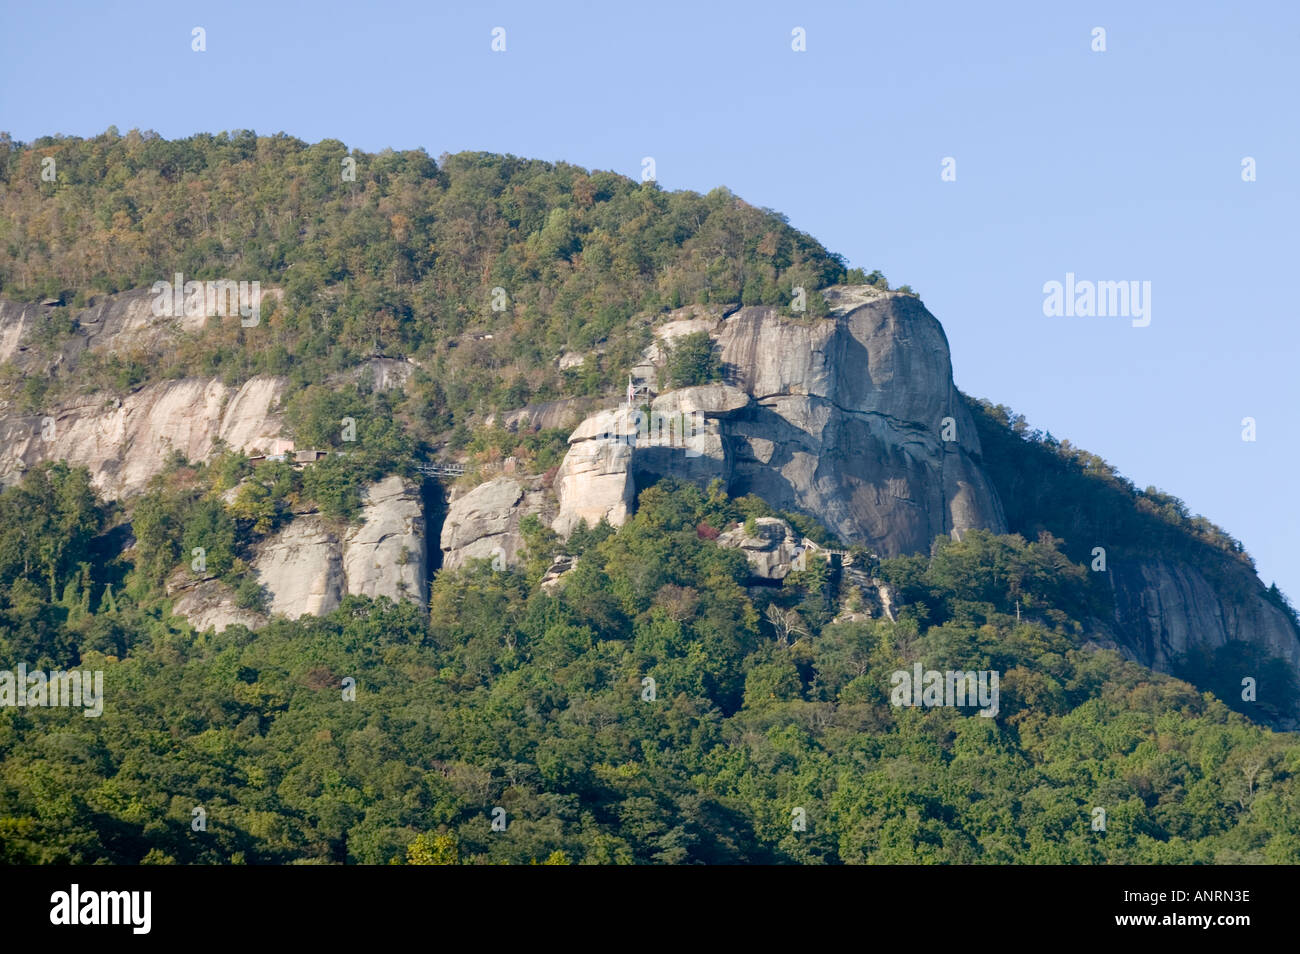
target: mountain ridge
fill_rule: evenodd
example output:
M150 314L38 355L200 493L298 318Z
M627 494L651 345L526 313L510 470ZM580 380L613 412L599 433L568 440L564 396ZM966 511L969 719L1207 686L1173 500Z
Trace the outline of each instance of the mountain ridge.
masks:
M347 414L367 425L386 415L401 436L368 461L370 483L351 481L353 515L364 491L397 462L441 457L482 464L512 456L535 478L558 466L559 502L526 504L566 536L583 517L627 519L641 490L663 476L712 481L823 520L831 531L889 556L929 549L933 537L973 528L1059 535L1080 563L1108 541L1115 568L1106 572L1115 619L1099 623L1135 660L1176 672L1183 657L1253 641L1300 673L1300 633L1285 598L1235 569L1241 545L1207 556L1183 541L1232 539L1188 520L1169 496L1132 496L1129 509L1154 501L1177 517L1147 546L1127 523L1116 547L1110 527L1084 524L1044 502L1003 515L1004 502L1026 496L1015 476L1034 448L1003 439L997 423L953 387L946 334L917 298L846 264L767 210L756 210L721 189L702 197L567 165L471 152L434 161L420 152L365 155L331 140L316 144L243 133L170 142L134 131L88 139L47 139L0 150L8 259L0 264L0 406L8 453L0 468L5 483L48 458L82 462L109 496L141 493L177 448L191 461L211 459L226 446L246 454L287 436L342 452L336 422ZM614 461L620 440L573 441L580 430L537 430L519 416L529 407L610 406L625 371L645 386L664 371L670 343L662 330L680 310L685 334L711 327L725 381L749 396L745 408L704 408L714 443L688 465L647 447ZM131 275L219 277L231 269L261 278L268 302L259 329L228 319L161 318L148 312L146 284L131 290ZM378 354L403 356L410 370L342 402L323 394ZM837 336L847 316L878 307L893 317L874 354L870 334ZM327 171L346 155L359 159L357 182L331 182ZM507 524L510 560L522 548L521 513L490 518ZM47 156L62 170L52 185L33 173ZM954 419L956 442L935 439L943 417ZM597 455L581 474L573 451L581 444ZM988 441L998 441L1004 460L988 474ZM475 545L472 538L444 552L454 565ZM586 509L565 511L565 483ZM680 403L681 387L653 399ZM40 435L45 419L54 420L53 441ZM420 548L432 559L440 549L422 538ZM599 478L610 499L589 490Z

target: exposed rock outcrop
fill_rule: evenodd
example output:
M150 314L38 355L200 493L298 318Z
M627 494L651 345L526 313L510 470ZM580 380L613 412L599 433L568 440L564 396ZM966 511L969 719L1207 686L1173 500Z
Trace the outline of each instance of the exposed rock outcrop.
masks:
M1198 647L1210 651L1234 641L1252 643L1269 653L1286 661L1293 670L1300 671L1300 639L1286 614L1258 593L1259 583L1243 569L1224 567L1230 584L1213 586L1202 572L1189 564L1160 560L1132 561L1117 560L1111 563L1109 575L1114 590L1117 620L1137 661L1164 672L1173 671L1179 659Z
M367 488L363 494L362 523L347 530L343 542L342 565L348 594L376 598L384 595L395 601L406 599L426 605L428 569L425 520L422 503L417 492L394 474Z
M301 514L259 546L251 566L265 597L268 613L293 619L303 615L322 615L338 607L346 594L427 603L428 558L423 510L418 490L392 475L364 490L361 522L344 530L342 538L316 513ZM186 617L197 630L214 627L219 631L236 622L255 629L267 623L267 615L238 607L228 586L212 578L194 580L180 570L169 581L169 593L177 594L172 612Z
M322 615L338 607L345 584L339 541L318 515L306 515L295 519L262 547L253 564L253 568L267 595L269 612L293 619L305 614Z
M584 520L591 527L604 520L618 527L631 514L635 501L635 486L631 469L636 423L631 412L605 411L583 422L569 439L570 447L557 473L554 485L560 509L552 527L566 537Z
M546 508L545 497L536 478L515 478L502 476L483 483L466 492L453 496L443 526L441 541L444 568L455 569L471 559L500 558L505 566L515 564L523 544L519 521L531 513L543 514Z
M101 298L93 305L80 309L40 304L26 304L0 299L0 363L12 362L27 372L49 371L74 362L86 350L126 354L134 352L162 354L183 336L200 332L210 323L240 321L238 317L211 317L203 315L153 315L153 304L157 296L149 289L135 289ZM52 348L46 340L36 346L35 340L51 322L64 322L71 317L72 333L59 337ZM282 288L266 287L261 291L261 305L264 311L283 296ZM171 280L172 276L158 276L163 280Z
M540 588L549 593L553 594L563 586L564 578L576 565L576 559L566 554L555 554L551 564L543 576L539 584Z
M812 513L844 541L863 543L884 556L925 550L935 536L978 527L1004 532L1005 522L996 496L979 463L981 449L972 423L953 385L947 343L939 324L914 297L861 288L826 290L831 312L829 318L807 323L785 320L773 309L743 309L723 321L719 339L723 363L758 405L753 413L725 427L736 461L728 482L734 493L756 492L775 507Z
M732 494L756 493L775 507L813 514L844 541L861 543L886 556L925 550L935 536L976 528L1006 531L1001 506L980 464L980 447L973 423L953 384L947 342L940 325L915 298L866 286L828 288L829 317L794 321L770 307L744 307L724 318L711 315L678 318L660 329L661 340L703 330L715 336L729 383L680 389L654 398L648 422L638 410L625 407L595 413L575 430L556 485L561 508L554 529L565 535L582 519L620 524L632 510L637 489L665 475L700 481L722 478ZM678 447L655 430L658 420L694 414L705 423ZM650 350L648 360L661 360L663 348Z
M784 519L768 517L755 518L753 535L746 534L743 523L720 534L716 541L719 546L740 549L750 564L754 577L772 581L782 581L791 571L792 565L804 549L802 539Z
M107 497L119 497L143 490L150 477L162 470L173 450L182 452L188 460L201 461L212 455L219 439L234 449L248 451L269 446L281 433L279 406L285 382L279 378L256 376L235 390L216 380L188 379L155 383L119 400L101 394L52 410L45 416L8 417L0 421L0 482L14 483L26 469L46 460L60 460L87 467L97 489Z
M583 417L579 408L589 403L589 399L577 398L569 398L532 405L510 412L504 416L503 422L506 429L512 431L537 429L541 430L572 426Z
M196 631L205 631L210 628L222 633L229 626L239 624L254 630L266 624L268 620L266 616L253 610L241 608L237 605L234 593L224 584L214 578L195 580L188 578L183 571L178 571L169 582L168 593L174 596L172 612L176 615L185 617Z
M211 457L218 441L247 452L263 448L282 436L279 408L286 382L278 377L254 377L235 389L216 379L191 378L158 382L127 395L95 394L66 397L32 414L17 414L0 404L0 483L15 483L25 470L43 461L60 459L89 468L96 488L107 497L122 497L140 491L176 449L195 462ZM156 296L146 288L106 297L89 308L77 309L0 301L0 360L20 369L24 375L52 375L74 381L79 358L86 352L145 356L165 353L185 336L202 331L210 323L238 321L239 317L155 316L151 307ZM267 289L262 294L263 306L280 296L279 289Z

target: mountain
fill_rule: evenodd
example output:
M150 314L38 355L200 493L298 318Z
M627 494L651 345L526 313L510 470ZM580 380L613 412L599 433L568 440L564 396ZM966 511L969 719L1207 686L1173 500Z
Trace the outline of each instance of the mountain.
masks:
M1300 860L1300 832L1277 820L1299 796L1291 737L1261 729L1296 726L1300 624L1284 595L1261 584L1241 544L1165 492L1136 488L1101 460L954 386L945 332L914 292L847 265L781 218L726 193L672 193L610 173L491 154L375 153L241 132L176 141L112 130L93 139L0 140L0 515L0 654L31 666L103 666L130 721L71 723L100 761L74 766L47 745L39 713L20 712L0 740L0 830L25 833L0 846L6 859L385 861L405 857L667 861ZM889 680L914 665L1001 672L1004 697L994 718L896 706ZM224 806L228 828L212 846L194 845L184 831L195 787ZM93 794L56 818L39 798L42 771ZM522 819L516 840L486 838L474 819L500 804ZM173 733L165 760L125 770L148 732ZM819 818L813 838L792 838L790 803ZM1100 800L1121 830L1107 842L1088 824ZM336 708L344 675L365 687L365 705ZM118 784L153 806L133 817L112 800ZM159 692L149 672L188 687L194 704ZM22 746L46 752L35 771L11 756ZM234 307L214 309L219 282L229 282Z

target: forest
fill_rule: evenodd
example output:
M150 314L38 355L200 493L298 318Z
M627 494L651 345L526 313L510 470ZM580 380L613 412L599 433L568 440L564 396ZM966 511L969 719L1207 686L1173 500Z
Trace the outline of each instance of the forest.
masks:
M91 719L72 709L10 709L0 721L0 861L7 863L1151 863L1300 862L1300 743L1250 722L1208 693L1085 645L1096 593L1056 540L974 533L921 556L882 561L879 572L907 594L897 621L835 622L837 576L815 560L776 589L750 590L744 557L715 543L718 529L764 511L761 502L667 481L643 491L637 515L623 528L595 527L570 542L581 558L566 587L552 595L536 585L549 556L545 527L531 526L529 555L518 568L495 572L486 560L436 577L427 616L414 604L351 597L325 618L277 619L261 631L193 632L151 589L144 552L137 567L103 560L102 531L112 511L88 490L85 472L51 464L0 495L0 658L53 668L72 661L105 672L104 715ZM888 674L919 661L928 668L1000 670L1001 708L995 720L961 709L892 707Z

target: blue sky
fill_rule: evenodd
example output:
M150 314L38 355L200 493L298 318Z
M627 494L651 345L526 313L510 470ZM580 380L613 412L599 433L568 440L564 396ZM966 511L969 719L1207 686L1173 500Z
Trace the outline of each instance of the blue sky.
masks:
M1246 543L1262 575L1300 601L1294 474L1299 473L1296 274L1300 5L1284 3L671 3L483 3L452 11L434 3L282 3L217 2L12 4L0 16L0 127L24 142L45 134L94 135L107 127L152 129L169 138L236 128L340 140L360 149L492 150L639 175L643 156L654 156L661 186L705 191L723 184L753 204L771 207L856 264L912 285L948 331L958 386L1023 412L1033 424L1103 456L1133 481L1172 492ZM1151 282L1151 324L1139 329L1122 317L1044 317L1043 285L1068 273L1090 280ZM942 158L956 159L956 182L940 181ZM506 52L491 51L491 30L506 28ZM194 26L206 29L207 51L190 50ZM1240 439L1246 416L1257 419L1257 441ZM1106 52L1091 50L1094 27L1106 29ZM791 50L793 28L806 30L807 51ZM1256 160L1257 181L1242 182L1241 162Z

